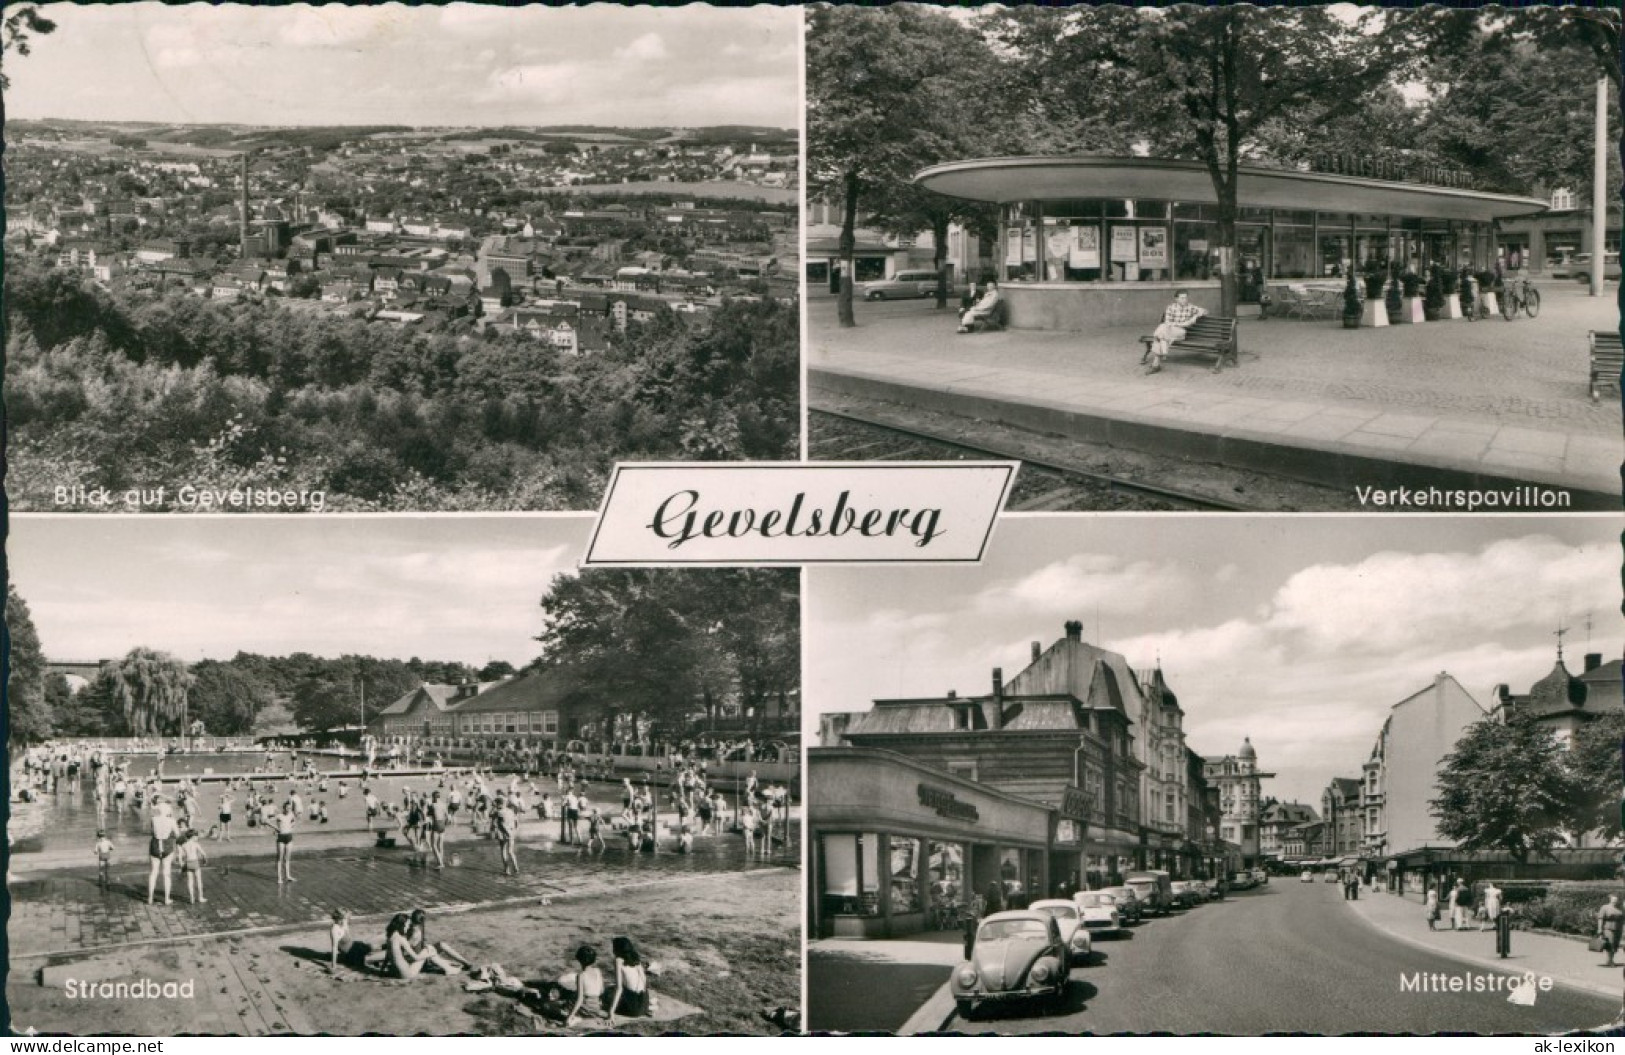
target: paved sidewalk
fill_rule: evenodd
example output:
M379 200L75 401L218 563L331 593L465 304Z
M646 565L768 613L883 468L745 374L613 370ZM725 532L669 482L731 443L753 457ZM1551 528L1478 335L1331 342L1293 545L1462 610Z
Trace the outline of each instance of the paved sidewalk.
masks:
M1604 954L1589 951L1584 942L1555 936L1513 931L1510 956L1503 960L1496 955L1494 930L1479 931L1476 924L1468 931L1452 931L1442 925L1440 930L1429 931L1421 901L1384 893L1373 894L1363 890L1359 899L1342 903L1366 921L1396 939L1468 963L1510 974L1534 973L1537 977L1546 976L1559 984L1617 999L1625 992L1622 982L1625 960L1613 969L1603 968Z
M1411 486L1450 473L1452 481L1537 483L1600 495L1619 495L1622 455L1620 397L1611 389L1595 404L1588 397L1586 330L1617 328L1617 310L1609 298L1594 302L1563 289L1548 296L1548 311L1536 320L1435 323L1378 330L1343 330L1332 324L1250 318L1241 322L1241 368L1211 373L1206 360L1171 357L1164 372L1147 378L1138 364L1140 327L1077 333L1026 331L956 336L953 316L912 305L860 306L860 326L844 331L834 324L832 304L812 304L809 388L909 403L1125 447L1182 453L1194 458L1268 468L1329 484L1388 483L1372 467L1384 465L1411 467Z
M448 850L448 866L444 871L418 866L408 850L355 849L293 858L293 885L276 883L274 859L234 860L205 870L205 904L190 905L177 867L171 905L162 904L161 880L156 905L146 904L146 868L126 865L115 870L112 890L98 890L93 869L12 882L8 936L12 960L84 953L100 949L308 926L325 922L334 908L343 907L362 922L416 907L446 911L555 898L575 898L709 875L788 866L800 860L798 846L776 857L746 859L741 841L691 854L631 855L623 846L588 856L569 847L541 849L520 846L521 876L504 877L494 844L460 844ZM454 852L462 864L450 865Z
M962 939L957 935L923 935L913 940L827 939L808 943L808 1029L820 1031L867 1032L874 1031L906 1035L937 1030L955 1008L947 985L952 969L963 962Z

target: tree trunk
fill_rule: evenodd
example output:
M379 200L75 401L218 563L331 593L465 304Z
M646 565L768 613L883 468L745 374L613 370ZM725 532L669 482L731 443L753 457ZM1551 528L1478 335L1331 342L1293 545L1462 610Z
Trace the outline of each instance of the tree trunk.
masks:
M848 171L845 177L843 201L843 219L839 242L839 254L842 268L838 304L839 323L843 328L856 326L853 305L853 275L855 263L855 233L860 183L857 171Z
M1217 240L1219 248L1219 275L1221 286L1221 304L1219 314L1223 316L1235 317L1238 300L1237 275L1237 222L1238 210L1235 185L1232 180L1228 185L1222 184L1218 185L1217 230Z
M932 229L934 248L934 265L937 273L936 306L937 310L947 309L948 293L948 285L946 269L947 255L947 241L949 225L947 216L933 216Z

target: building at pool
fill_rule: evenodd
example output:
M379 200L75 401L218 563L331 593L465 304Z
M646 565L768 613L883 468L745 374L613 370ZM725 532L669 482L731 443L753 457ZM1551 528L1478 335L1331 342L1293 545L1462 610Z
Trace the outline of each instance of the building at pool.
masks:
M1157 316L1176 286L1189 290L1193 301L1213 311L1219 307L1220 252L1216 193L1206 167L1200 162L1148 157L1071 156L977 158L935 165L916 174L915 183L950 197L993 204L1001 211L997 245L974 247L975 258L960 261L960 272L990 270L1005 281L1012 328L1079 329L1139 323ZM1237 171L1238 210L1235 264L1242 302L1254 301L1267 283L1338 279L1350 273L1395 265L1422 273L1431 265L1489 267L1500 249L1497 225L1516 217L1523 223L1550 209L1543 199L1472 190L1451 174L1421 173L1441 183L1399 179L1375 166L1340 162L1334 172L1243 166Z
M813 935L882 936L953 927L954 906L995 884L1006 894L1031 899L1088 887L1110 886L1135 869L1161 868L1177 878L1210 875L1234 856L1218 843L1218 797L1210 793L1199 759L1184 743L1182 712L1160 669L1136 673L1120 655L1082 641L1082 624L1069 621L1063 637L1046 649L1033 642L1031 663L1007 683L995 668L985 695L875 700L870 711L821 716L822 746L809 750L807 794L811 856L809 923Z

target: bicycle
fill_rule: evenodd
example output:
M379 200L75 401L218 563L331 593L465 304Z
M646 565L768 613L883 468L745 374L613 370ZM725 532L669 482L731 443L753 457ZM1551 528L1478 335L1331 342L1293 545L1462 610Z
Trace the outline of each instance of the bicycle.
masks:
M1501 310L1504 318L1511 322L1522 309L1532 319L1538 316L1540 308L1540 293L1529 278L1521 277L1506 284L1501 296Z

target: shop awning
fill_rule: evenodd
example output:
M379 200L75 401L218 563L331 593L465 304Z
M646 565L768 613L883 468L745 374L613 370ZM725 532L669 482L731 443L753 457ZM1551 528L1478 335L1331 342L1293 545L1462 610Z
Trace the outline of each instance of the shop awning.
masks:
M950 197L996 203L1100 199L1153 199L1216 205L1217 198L1205 164L1194 161L1155 158L1066 156L1062 157L1005 157L963 160L932 166L916 174L915 182ZM1322 173L1243 166L1238 169L1238 200L1243 207L1333 211L1404 217L1480 222L1547 211L1550 203L1541 199L1464 189Z

